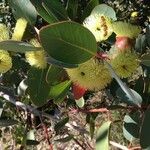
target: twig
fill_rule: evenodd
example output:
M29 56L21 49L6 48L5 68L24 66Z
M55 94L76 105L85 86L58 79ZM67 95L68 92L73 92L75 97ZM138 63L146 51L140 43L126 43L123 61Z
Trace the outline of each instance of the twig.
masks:
M45 124L44 124L41 116L38 118L40 118L41 124L42 124L45 136L46 139L49 145L49 150L53 150L53 146L51 142L50 141L47 128Z
M108 142L113 146L118 148L122 150L129 150L126 146L120 145L120 144L113 141Z
M70 111L68 112L71 113L76 113L80 112L87 113L97 113L95 112L105 113L109 111L107 108L100 108L96 109L92 109L88 110L80 109L73 109Z
M29 111L33 114L37 116L41 116L41 115L49 119L54 121L58 120L58 118L53 116L46 113L44 113L41 111L39 111L35 108L29 105L23 103L19 101L16 101L16 98L9 93L10 92L5 89L0 88L1 92L0 90L0 97L2 97L7 101L15 105L16 106L21 108L26 111L28 110Z

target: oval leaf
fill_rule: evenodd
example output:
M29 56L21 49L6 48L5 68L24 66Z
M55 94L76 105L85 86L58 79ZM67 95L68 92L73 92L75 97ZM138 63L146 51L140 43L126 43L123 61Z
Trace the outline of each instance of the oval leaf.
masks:
M114 12L113 8L105 4L101 4L97 6L92 10L91 14L98 14L106 16L110 18L115 21L116 19L117 21L115 10Z
M150 125L150 109L148 108L145 113L144 116L144 118L141 131L140 138L140 142L142 149L146 149L149 150L150 148L150 131L149 133L150 129L149 131Z
M28 43L19 41L7 40L9 41L1 41L0 44L0 49L1 49L14 52L24 53L28 51L36 51L41 50L41 47L35 47L32 45Z
M109 138L108 140L109 136L109 130L111 122L110 121L106 121L108 122L103 123L101 127L98 129L96 141L96 150L109 150Z
M74 64L79 64L84 62L88 60L96 54L97 48L95 37L93 35L90 31L81 25L77 23L69 21L64 21L66 22L61 22L46 26L46 27L41 30L40 31L40 37L42 44L43 47L47 52L50 56L59 61L61 61L65 63ZM82 37L81 35L82 33Z

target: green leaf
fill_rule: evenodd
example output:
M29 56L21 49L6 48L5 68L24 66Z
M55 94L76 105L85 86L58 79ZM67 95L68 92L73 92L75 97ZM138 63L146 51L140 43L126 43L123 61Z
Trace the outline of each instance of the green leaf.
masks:
M1 41L0 44L0 49L1 49L14 52L24 53L28 51L36 51L41 50L41 47L35 47L32 45L28 43L19 41L9 40L7 41Z
M140 106L142 102L142 98L137 92L132 89L130 89L133 95L134 99L128 97L124 91L120 88L118 88L118 91L117 89L116 94L121 100L130 105L133 105Z
M54 130L58 133L59 130L62 129L69 120L69 117L65 117L67 118L64 118L60 121L54 126Z
M63 143L68 142L72 140L74 136L73 135L70 135L66 136L66 137L55 140L56 142L60 142Z
M47 22L52 23L63 20L68 20L67 12L66 11L62 4L57 0L53 1L47 0L31 0L31 1L36 8L39 13Z
M101 4L97 6L92 10L91 14L98 14L106 16L110 18L114 21L117 20L115 10L114 12L113 8L105 4Z
M69 18L72 20L74 20L77 16L78 4L78 0L68 0L66 8L68 13Z
M90 14L94 7L98 5L99 4L99 0L90 0L84 10L83 9L82 20L83 20L90 15Z
M40 39L43 47L47 52L50 56L59 61L61 61L65 63L74 64L79 64L84 62L88 60L95 55L97 50L97 46L95 38L93 34L87 29L81 25L77 23L69 21L64 21L66 22L61 22L46 26L46 27L41 30L40 31Z
M18 123L18 121L11 119L6 119L0 118L0 127L5 127L14 125Z
M30 96L30 98L35 105L40 106L44 105L47 101L49 94L50 88L51 88L49 84L46 81L46 77L47 69L42 70L40 69L32 68L29 70L28 77L28 89L27 89Z
M111 122L110 121L106 121L108 122L103 123L101 127L98 129L96 141L96 150L109 150L109 130Z
M146 66L150 67L150 53L142 55L141 59L141 63Z
M141 130L140 139L140 144L143 150L144 149L149 150L150 148L150 131L149 133L150 129L149 131L150 125L150 108L149 110L150 107L147 107L149 108L145 111L144 118Z
M138 112L134 113L130 113L129 115L125 115L124 119L123 132L124 137L131 142L132 142L137 139L139 138L140 126L140 113Z
M57 22L57 20L53 15L48 13L46 9L45 9L43 5L42 0L37 0L39 1L35 0L30 0L35 7L37 11L42 18L49 23Z
M30 1L31 0L9 0L9 3L14 15L16 18L17 19L21 17L25 18L30 24L34 24L36 21L37 17L37 13L35 8Z
M46 80L49 84L50 82L50 85L54 85L59 82L60 82L61 77L63 76L64 71L65 70L61 68L53 65L50 65L47 72L46 76Z
M81 99L75 100L75 101L78 107L82 108L83 106L84 108L85 101L83 97L79 98Z
M76 64L71 64L65 63L61 61L59 61L51 57L48 57L47 59L47 63L50 64L63 68L74 68L79 66Z
M71 81L69 80L62 82L51 87L49 95L50 98L53 98L55 103L61 103L66 95L71 85Z

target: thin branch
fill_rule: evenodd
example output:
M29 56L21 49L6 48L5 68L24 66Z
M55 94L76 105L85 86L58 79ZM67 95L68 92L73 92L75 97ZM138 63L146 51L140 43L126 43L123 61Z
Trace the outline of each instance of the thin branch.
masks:
M97 109L92 109L88 110L80 109L73 109L70 111L68 112L71 113L76 113L80 112L87 113L96 113L97 112L102 113L106 113L110 111L106 108L99 108Z
M113 141L108 142L113 146L122 150L129 150L127 147Z

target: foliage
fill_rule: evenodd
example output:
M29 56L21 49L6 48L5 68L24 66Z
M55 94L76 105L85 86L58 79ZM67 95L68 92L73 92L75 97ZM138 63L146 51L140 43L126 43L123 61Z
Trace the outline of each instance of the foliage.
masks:
M149 149L150 145L149 136L150 114L149 110L150 100L150 42L149 38L150 34L149 16L139 16L141 11L136 8L133 13L130 9L126 13L119 10L124 8L119 2L92 0L66 0L62 1L56 0L13 0L1 1L3 9L9 7L5 13L1 11L0 38L0 126L3 136L6 129L10 131L14 141L14 145L22 149L26 149L31 146L40 144L39 136L42 136L49 146L51 150L58 147L57 143L75 142L81 149L103 149L108 150L110 145L119 148L123 147L122 143L127 150L128 145L142 149ZM143 0L143 6L137 2L140 8L145 12L149 7L146 1ZM118 131L119 136L123 135L125 137L113 138ZM10 22L4 18L8 15L11 19ZM114 131L117 127L116 122L121 123L116 131ZM115 5L120 4L118 10ZM139 20L142 22L139 27ZM123 139L123 144L119 138ZM97 95L101 92L101 96ZM126 5L126 2L122 2ZM38 135L39 131L41 135ZM68 149L71 149L68 145Z

